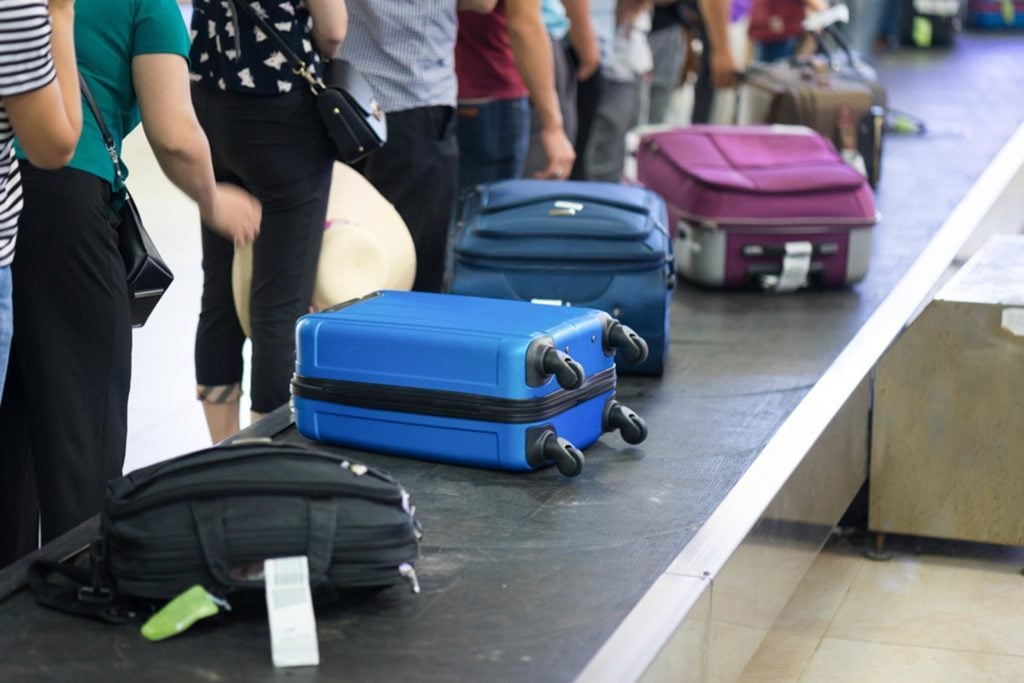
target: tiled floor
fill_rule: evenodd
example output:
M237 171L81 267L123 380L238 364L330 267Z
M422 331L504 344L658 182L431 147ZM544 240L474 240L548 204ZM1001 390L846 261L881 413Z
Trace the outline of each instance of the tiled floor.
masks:
M884 563L866 559L855 545L845 540L832 541L814 564L740 678L747 683L795 681L890 681L895 682L938 681L1024 681L1024 549L919 541L897 540L893 559Z

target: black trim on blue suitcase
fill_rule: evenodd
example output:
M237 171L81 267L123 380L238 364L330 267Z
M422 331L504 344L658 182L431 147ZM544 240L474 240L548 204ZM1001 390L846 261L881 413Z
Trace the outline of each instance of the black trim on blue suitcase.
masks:
M366 409L510 424L525 424L547 420L616 388L616 370L612 367L587 378L579 389L571 391L560 389L546 396L535 399L511 399L459 392L444 391L389 385L323 379L294 376L291 383L293 396Z

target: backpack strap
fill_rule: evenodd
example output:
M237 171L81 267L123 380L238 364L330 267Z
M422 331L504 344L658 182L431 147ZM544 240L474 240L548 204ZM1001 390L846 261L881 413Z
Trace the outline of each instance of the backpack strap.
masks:
M115 591L104 579L102 556L98 541L91 547L89 566L83 567L72 564L41 560L33 562L27 571L27 580L36 600L40 605L62 612L115 624L124 624L137 620L140 615L119 599Z

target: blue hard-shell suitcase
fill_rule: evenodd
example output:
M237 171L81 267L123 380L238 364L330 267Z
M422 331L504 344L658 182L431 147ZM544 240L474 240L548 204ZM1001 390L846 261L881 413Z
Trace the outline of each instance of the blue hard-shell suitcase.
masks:
M528 470L554 463L565 476L578 475L584 462L581 450L595 442L603 432L618 429L627 443L640 443L648 434L645 422L616 400L615 352L641 362L648 346L636 333L604 312L590 309L543 306L529 303L429 293L384 291L303 317L297 323L297 363L292 385L292 401L297 429L307 438L369 450L467 465L512 470Z
M619 368L623 373L662 374L669 345L669 308L675 282L672 248L665 204L660 196L644 188L601 182L514 180L481 185L465 193L454 248L450 286L452 293L594 308L605 311L637 331L651 345L647 361Z

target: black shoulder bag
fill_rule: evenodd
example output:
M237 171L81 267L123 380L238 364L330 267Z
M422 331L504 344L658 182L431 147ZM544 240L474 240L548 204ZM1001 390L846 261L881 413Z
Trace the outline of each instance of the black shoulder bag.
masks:
M128 190L124 187L121 208L113 212L117 221L118 245L125 266L133 327L142 327L173 280L173 274L161 256L151 238L144 228L139 212ZM107 150L113 164L117 185L123 185L120 161L113 139L87 84L81 74L79 79L81 92L99 127Z
M250 6L238 0L232 0L235 6L243 10L262 31L276 43L283 55L287 57L295 73L306 81L317 100L318 109L329 136L335 144L337 160L347 164L354 164L385 144L387 140L387 123L385 114L379 105L371 87L364 77L348 62L339 58L333 58L327 63L323 80L316 77L305 63L269 24Z

